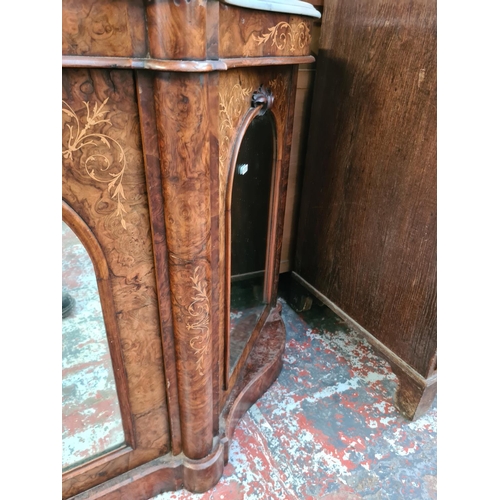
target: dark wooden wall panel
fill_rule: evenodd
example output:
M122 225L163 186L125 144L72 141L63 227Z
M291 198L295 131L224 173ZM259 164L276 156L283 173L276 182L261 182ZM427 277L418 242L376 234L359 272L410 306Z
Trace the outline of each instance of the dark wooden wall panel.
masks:
M298 233L298 239L294 270L400 357L425 377L429 374L436 348L436 2L428 0L326 0L323 19Z

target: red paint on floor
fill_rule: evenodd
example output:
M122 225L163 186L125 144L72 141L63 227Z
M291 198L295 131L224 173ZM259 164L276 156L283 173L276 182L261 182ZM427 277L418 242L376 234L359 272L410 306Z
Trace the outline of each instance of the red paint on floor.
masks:
M322 308L297 315L283 302L283 317L288 331L283 372L267 392L240 421L230 447L229 462L219 483L207 493L196 495L183 490L158 495L154 500L354 500L413 499L432 500L436 499L436 404L418 421L411 423L399 415L392 402L397 386L397 380L387 362L375 354L371 346L330 311Z

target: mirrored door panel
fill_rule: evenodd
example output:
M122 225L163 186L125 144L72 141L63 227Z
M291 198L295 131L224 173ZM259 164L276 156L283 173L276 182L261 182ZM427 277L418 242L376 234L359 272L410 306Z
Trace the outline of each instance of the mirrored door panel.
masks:
M271 192L275 145L275 136L273 119L269 113L262 116L257 116L250 124L244 136L238 153L232 188L231 215L231 278L230 301L230 371L234 368L258 321L268 301L265 295L266 262Z
M62 464L63 472L102 455L124 444L125 438L114 375L98 289L93 264L85 248L73 231L63 221L62 228L62 292L63 296L62 343L62 441L63 445Z

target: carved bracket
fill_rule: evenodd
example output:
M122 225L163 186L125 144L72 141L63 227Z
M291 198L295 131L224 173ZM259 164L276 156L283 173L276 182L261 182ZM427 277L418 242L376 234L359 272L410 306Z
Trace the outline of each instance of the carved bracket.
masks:
M252 107L262 106L260 113L259 111L259 117L265 114L267 110L272 108L274 101L274 97L270 89L266 88L261 85L257 90L253 92L251 102Z

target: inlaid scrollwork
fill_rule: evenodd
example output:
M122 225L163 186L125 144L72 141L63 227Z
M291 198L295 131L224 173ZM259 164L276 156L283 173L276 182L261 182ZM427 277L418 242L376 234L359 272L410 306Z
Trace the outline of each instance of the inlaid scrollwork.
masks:
M200 376L204 376L203 367L204 357L208 354L209 340L209 302L207 294L207 282L200 275L200 266L195 268L192 278L190 278L193 284L192 287L195 293L190 304L187 309L190 317L194 320L186 323L187 330L195 332L189 343L194 352L197 357L196 368Z
M87 155L82 157L83 166L88 176L98 182L107 184L107 190L111 198L116 201L117 208L114 215L120 217L122 228L127 229L124 215L127 211L122 202L126 200L122 183L126 165L126 156L120 143L108 135L101 132L94 127L103 124L112 125L111 120L104 118L110 111L103 109L109 99L107 97L100 106L96 102L91 112L89 102L82 101L86 109L86 116L83 129L80 125L80 120L77 114L66 101L62 101L63 105L62 112L71 119L66 125L69 136L67 140L66 148L62 152L63 159L74 160L73 155L76 151L87 149Z
M249 98L252 93L251 89L242 87L240 84L235 84L229 92L219 92L219 130L220 134L219 155L219 172L222 174L225 170L229 157L230 143L230 132L234 130L235 126L235 121L239 119L250 103Z
M276 46L277 50L282 50L289 49L290 52L294 53L297 47L302 49L310 42L311 38L309 27L302 21L296 24L291 24L283 21L268 29L268 33L263 34L259 36L253 35L253 40L259 45L265 44L270 41L272 46Z

